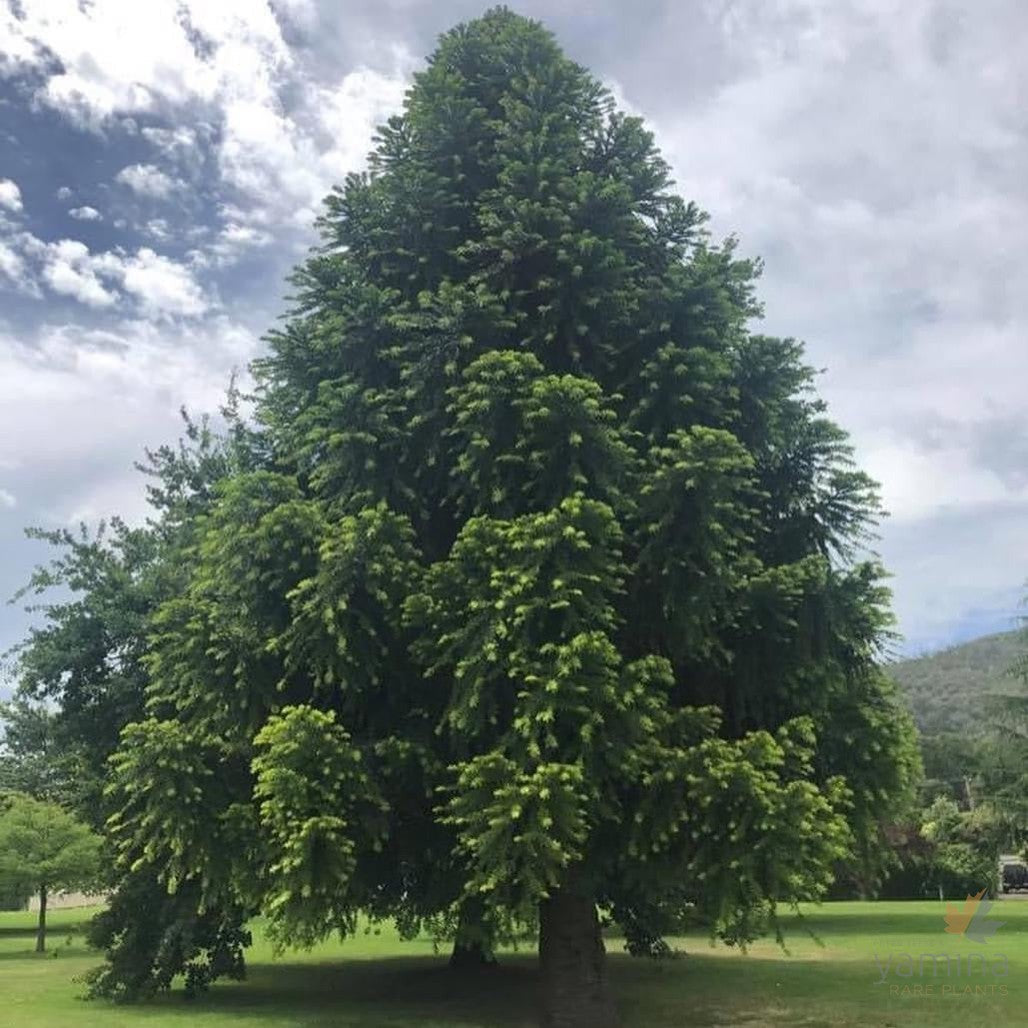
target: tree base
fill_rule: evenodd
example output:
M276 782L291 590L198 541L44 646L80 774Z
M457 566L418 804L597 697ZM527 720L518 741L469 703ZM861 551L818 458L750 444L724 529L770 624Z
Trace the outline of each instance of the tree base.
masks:
M496 967L498 963L495 957L481 945L477 943L458 943L454 944L449 961L449 967L454 970L469 971L479 970Z
M493 934L484 904L476 897L464 899L460 906L457 927L449 965L452 969L470 971L496 966L497 962L492 950Z
M605 953L595 904L592 898L564 889L556 892L541 904L539 949L542 978L542 1028L620 1028L621 1022L608 987L605 970Z
M35 952L43 954L46 950L46 923L47 913L48 891L45 886L40 888L39 895L39 911Z

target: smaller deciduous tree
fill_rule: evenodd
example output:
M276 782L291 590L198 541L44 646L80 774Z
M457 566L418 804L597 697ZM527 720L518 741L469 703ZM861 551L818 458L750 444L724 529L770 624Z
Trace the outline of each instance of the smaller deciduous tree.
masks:
M45 952L47 900L53 890L87 889L95 884L99 871L100 838L60 806L25 795L14 795L0 816L0 880L29 886L40 897L36 952Z
M994 895L998 887L998 865L1001 841L1004 837L1006 826L996 810L990 804L984 804L971 811L961 811L955 802L940 795L925 812L921 827L921 835L935 846L929 871L931 882L938 891L940 900L946 897L961 898L984 887Z

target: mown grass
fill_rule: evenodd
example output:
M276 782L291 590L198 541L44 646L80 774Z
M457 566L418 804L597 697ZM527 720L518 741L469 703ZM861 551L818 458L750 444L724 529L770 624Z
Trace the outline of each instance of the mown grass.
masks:
M788 954L768 940L743 953L709 945L701 936L675 941L688 955L660 963L628 959L611 939L611 975L628 1028L671 1028L675 1026L789 1026L847 1028L870 1026L1020 1026L1028 1022L1028 902L997 903L991 915L1007 923L986 946L944 933L944 903L832 903L807 911L803 924L788 920ZM179 992L143 1006L121 1007L78 999L83 988L73 980L99 959L85 947L80 928L88 912L64 911L51 914L50 954L35 956L31 914L0 914L0 1025L4 1028L117 1028L121 1026L251 1028L519 1028L534 1025L536 980L534 956L529 952L505 954L500 968L475 975L452 974L428 938L406 943L387 930L276 958L257 924L247 982L218 984L200 1000L188 1003ZM1007 977L983 973L977 960L970 978L962 959L960 976L944 974L942 961L925 965L925 978L918 975L920 953L964 957L971 952L986 955L986 967L997 970L999 953L1010 963ZM897 976L895 961L906 953L914 958L913 977ZM885 984L876 984L888 959Z

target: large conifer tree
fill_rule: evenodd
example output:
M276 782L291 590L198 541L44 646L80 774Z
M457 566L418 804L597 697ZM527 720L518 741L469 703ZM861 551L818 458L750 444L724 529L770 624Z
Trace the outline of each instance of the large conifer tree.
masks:
M857 560L878 511L872 483L853 466L844 434L827 420L797 343L753 334L755 264L707 237L702 213L676 196L651 136L537 25L500 8L445 35L396 116L381 130L368 174L353 175L329 199L320 225L325 245L295 273L295 310L256 366L263 466L227 477L182 554L190 584L158 612L150 638L148 718L125 731L112 778L127 885L145 872L204 911L226 911L225 932L248 912L264 910L282 941L304 943L353 926L358 912L393 916L412 931L427 916L463 914L462 932L538 923L547 1025L598 1028L616 1021L603 973L600 914L619 922L633 951L653 951L685 911L700 912L723 938L744 939L765 928L776 904L821 896L841 861L874 867L880 821L912 771L908 723L874 665L889 619L878 566ZM115 906L107 942L131 939L132 905Z

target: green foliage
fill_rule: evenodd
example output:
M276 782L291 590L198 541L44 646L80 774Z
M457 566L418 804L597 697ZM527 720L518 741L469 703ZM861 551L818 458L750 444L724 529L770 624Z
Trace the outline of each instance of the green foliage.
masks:
M224 977L240 980L245 977L244 950L253 940L239 908L201 909L196 884L188 884L172 893L153 874L137 873L125 877L105 908L91 921L87 935L90 945L107 953L107 961L90 969L84 976L90 997L126 1002L142 999L169 988L177 975L184 975L187 995L195 995L217 978Z
M811 779L814 739L811 724L806 718L787 723L774 734L756 731L734 741L717 738L718 718L713 710L683 711L673 737L683 741L658 752L639 782L639 791L625 813L632 817L624 876L635 895L645 889L652 897L661 895L651 883L659 880L672 888L681 880L696 882L692 904L710 920L713 932L730 942L749 942L774 918L776 902L803 892L820 896L832 882L834 863L848 854L851 839L844 815L848 805L848 791L842 778L833 778L818 788Z
M288 943L311 945L333 928L353 932L360 897L349 896L358 848L379 848L386 829L384 814L388 808L366 770L363 754L353 743L349 733L336 722L335 713L294 706L270 718L255 738L254 795L262 835L268 849L268 897L266 904L274 937Z
M336 703L355 727L373 721L385 725L391 724L403 699L403 689L389 689L379 670L397 666L395 653L401 638L402 607L412 577L417 573L418 557L409 523L381 504L323 525L316 571L289 594L291 618L279 646L287 676L313 678L313 685Z
M0 878L29 887L36 893L41 891L87 889L96 884L99 868L100 839L87 827L58 805L15 793L0 814Z
M724 630L734 627L744 605L746 584L763 569L752 547L757 526L755 507L758 497L753 478L754 460L732 432L696 425L669 433L664 444L649 451L649 473L640 485L638 520L639 546L633 600L637 611L652 609L653 622L662 626L666 642L675 656L696 658L727 657L721 645Z
M962 813L953 801L939 796L924 813L920 833L935 847L930 866L931 881L942 895L959 899L985 888L994 894L998 885L998 862L1002 825L991 808L985 807Z
M458 845L466 853L471 872L466 888L469 893L487 896L491 904L510 912L518 920L531 922L537 903L559 885L564 867L582 860L584 844L588 836L588 789L580 765L541 762L527 772L495 751L476 757L461 766L454 788L455 794L447 809L447 821L458 828Z
M150 719L128 725L123 733L122 746L111 759L108 791L119 796L122 806L108 821L108 832L126 870L136 872L153 867L170 893L175 893L184 882L198 880L212 899L225 893L236 899L228 868L241 857L231 809L236 768L230 748L214 739L200 737L178 721Z
M491 514L504 517L526 510L547 510L573 491L588 490L589 494L617 506L635 456L616 428L617 416L596 381L571 375L546 375L540 361L530 353L495 351L477 358L465 371L463 384L450 390L454 427L451 432L457 459L452 473L460 511L468 515Z
M1019 632L1008 632L984 637L931 654L898 662L890 666L889 671L903 689L921 733L929 737L947 734L966 737L989 733L993 726L990 705L994 698L1018 693L1019 685L1014 669L1025 648Z
M1028 702L1025 698L1024 652L1028 649L1023 633L1013 632L989 636L925 657L896 664L890 670L902 686L921 729L921 744L925 773L925 801L944 796L964 808L989 807L1002 828L1001 848L1011 852L1020 849L1028 835Z
M106 761L117 745L121 728L143 716L147 671L145 664L150 618L162 600L181 589L184 564L175 556L196 534L198 516L211 501L214 482L253 460L251 441L234 410L234 391L225 410L231 431L226 439L215 435L206 419L195 421L183 413L186 434L177 447L165 446L148 452L139 468L149 481L147 491L154 515L146 525L133 527L116 518L91 533L83 526L78 532L29 529L28 535L50 545L54 554L49 563L38 567L19 597L48 597L29 606L41 623L15 651L18 686L14 742L23 760L30 749L52 770L61 768L61 802L73 805L81 817L100 829L106 815L102 794ZM45 732L27 726L31 711L37 720L46 712Z
M81 768L81 762L62 742L58 729L59 717L44 704L32 702L19 695L10 703L0 704L0 726L4 730L0 740L0 792L5 790L22 793L44 800L69 802L79 791L77 773Z
M19 911L24 909L29 898L31 890L23 884L16 881L0 881L0 912L7 911Z
M990 803L983 803L970 810L962 810L951 798L939 795L912 820L900 827L894 826L889 830L895 858L886 871L880 893L891 900L930 897L961 899L985 889L995 896L998 888L999 854L1009 846L1009 824L1003 812Z
M878 506L872 482L854 467L845 434L826 417L798 343L751 334L757 265L708 237L702 213L673 194L667 167L640 121L616 111L612 98L536 24L499 8L446 34L397 115L381 129L369 169L330 195L320 224L325 245L294 273L295 309L256 365L256 428L160 458L153 495L161 514L139 542L154 549L116 596L134 600L123 694L133 717L111 762L111 830L123 884L102 933L112 960L97 989L126 997L167 985L176 967L197 966L196 983L235 963L244 915L267 912L279 941L311 944L333 931L353 931L357 910L396 918L406 931L475 914L489 928L532 922L537 904L570 882L631 927L635 949L656 951L664 928L699 907L722 937L743 942L765 927L778 905L823 896L834 867L847 858L873 876L885 820L905 802L915 767L909 722L876 664L891 624L881 568L856 557L870 541ZM134 926L128 898L164 889L153 926ZM119 690L85 675L105 703Z
M80 814L98 827L102 822L100 797L104 762L116 746L120 727L141 715L145 680L140 661L146 645L146 619L156 600L158 547L150 530L133 528L116 519L94 532L82 531L29 532L32 536L48 543L56 553L49 564L37 569L24 593L45 594L58 591L58 599L31 607L43 620L18 652L16 668L24 709L53 709L46 730L45 752L61 754L62 762L76 769L60 801L74 803Z
M216 435L206 419L195 421L185 415L185 434L179 444L148 451L140 469L146 477L152 516L144 526L130 527L116 519L96 532L29 532L54 547L53 560L37 570L23 594L48 597L33 608L42 623L17 650L18 700L33 708L54 711L48 730L64 779L60 798L97 829L111 811L103 792L108 760L124 727L145 717L145 693L149 675L146 662L152 618L163 600L183 590L189 565L182 557L194 546L203 515L214 500L216 482L261 462L261 446L239 420L234 390L223 413L230 428L225 436ZM146 992L154 974L167 985L180 969L232 965L219 960L209 963L199 947L217 924L222 938L241 932L242 914L236 907L198 913L195 886L156 902L153 890L166 888L147 867L131 873L116 868L111 854L105 854L104 876L118 875L120 894L148 897L138 908L116 899L95 941L105 947L112 965L95 978L91 988L124 998ZM146 924L128 923L145 910ZM206 979L204 974L192 973L199 988Z

